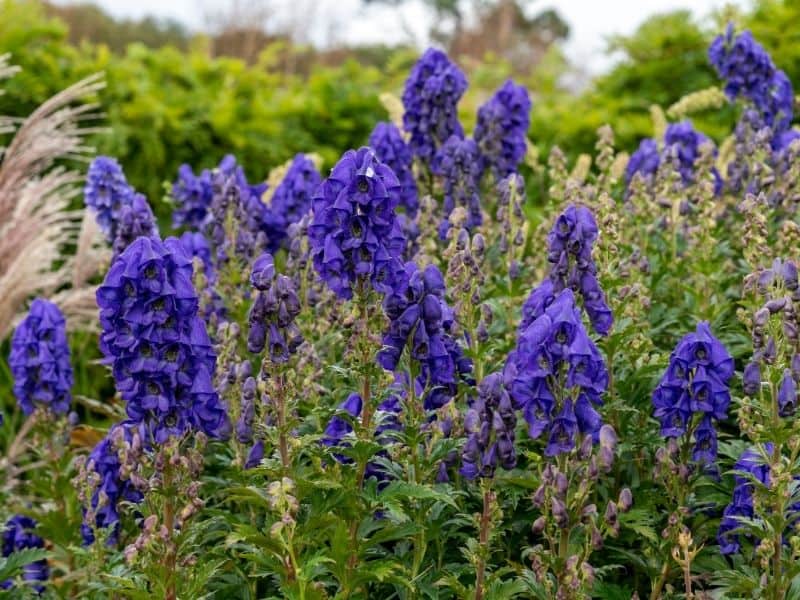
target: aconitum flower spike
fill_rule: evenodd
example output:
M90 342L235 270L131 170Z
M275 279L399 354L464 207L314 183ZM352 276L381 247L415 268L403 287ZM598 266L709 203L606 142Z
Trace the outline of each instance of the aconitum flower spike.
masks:
M87 175L84 191L85 202L95 215L97 221L108 242L112 243L116 236L116 228L119 212L124 204L128 204L133 191L127 181L120 165L114 158L103 156L98 156L91 162Z
M86 465L88 470L92 471L97 475L99 484L92 493L90 510L84 509L84 523L80 526L84 544L94 543L94 530L111 528L108 543L115 544L118 536L120 516L119 511L119 503L123 501L137 503L142 502L143 494L135 488L131 480L122 476L120 472L121 463L120 454L123 445L132 446L134 435L138 435L136 425L127 421L113 426L106 435L93 449L88 457ZM94 523L86 522L89 514L94 515Z
M206 169L196 176L188 164L184 164L179 167L178 176L172 187L172 197L176 204L173 214L173 228L186 227L198 230L206 224L207 216L213 196L212 173Z
M438 148L452 136L463 137L463 130L458 120L457 105L467 86L467 81L461 70L440 50L429 48L413 67L405 84L402 100L405 110L403 117L403 127L410 135L409 145L414 156L428 161L432 159Z
M265 215L265 229L267 234L269 251L275 253L286 241L288 227L297 222L311 209L313 195L321 183L321 177L313 161L304 154L300 153L294 157L280 184L276 187L272 196L269 210Z
M730 401L729 381L734 371L733 359L719 340L713 335L707 322L697 324L696 332L683 336L671 355L669 365L653 393L654 416L661 422L661 434L668 438L678 437L686 433L692 421L696 419L700 423L694 431L695 445L693 459L698 462L713 462L716 457L716 434L713 427L714 421L725 419Z
M483 168L489 168L498 180L516 171L518 166L525 156L527 140L527 133L530 123L531 102L527 90L523 87L515 84L512 80L508 80L499 88L489 100L478 109L477 122L474 134L483 162Z
M130 419L141 425L157 443L163 443L170 435L181 435L191 429L215 438L225 437L230 429L226 411L213 387L211 379L216 365L216 358L204 324L198 316L198 297L191 283L192 266L179 240L170 237L163 242L152 238L140 237L115 259L97 293L101 327L100 344L106 363L110 365Z
M351 298L355 288L367 284L380 293L389 293L402 273L401 256L406 243L395 214L398 199L397 192L400 184L391 169L379 161L372 150L367 147L346 152L314 195L313 202L314 219L308 231L314 267L322 279L340 298Z
M457 207L461 207L466 211L467 217L465 225L469 232L482 223L482 216L479 191L479 185L482 173L480 153L474 140L470 138L465 139L458 136L451 136L444 144L435 156L432 165L433 172L442 178L444 187L443 218L439 227L440 238L444 239L450 226L449 219L451 213Z
M28 313L15 330L11 342L9 365L14 381L13 390L23 414L30 415L37 406L45 407L55 414L62 415L68 413L72 398L71 390L74 380L64 316L56 305L42 298L37 298L32 303Z
M122 252L136 239L141 236L158 238L159 235L154 215L144 195L132 192L128 202L123 204L119 211L116 228L116 234L112 244L112 248L115 256Z
M44 540L34 532L38 522L31 518L23 515L14 515L3 525L2 540L2 557L6 558L18 551L28 549L44 549ZM34 583L47 581L49 574L49 568L46 560L42 559L23 566L23 579L27 582L34 582L33 588L40 594L44 591L44 587ZM0 589L9 590L14 583L10 580L0 582Z
M398 197L397 206L402 209L409 218L415 218L419 205L417 186L413 171L413 156L399 129L391 122L379 122L373 130L369 138L369 145L374 151L379 160L391 168L397 177L400 185L397 191Z

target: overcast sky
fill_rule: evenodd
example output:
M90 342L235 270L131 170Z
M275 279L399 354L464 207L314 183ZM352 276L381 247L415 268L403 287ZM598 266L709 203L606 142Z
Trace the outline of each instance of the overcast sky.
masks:
M321 45L340 42L360 43L381 42L393 43L411 40L420 45L425 43L425 34L429 28L431 15L420 0L410 0L400 9L377 6L364 7L360 0L240 0L238 4L276 7L278 22L291 22L296 26L292 29L303 31L307 39ZM564 47L569 59L586 71L599 73L610 63L602 54L605 36L616 33L630 33L648 16L654 13L678 9L689 9L700 17L706 17L713 10L728 4L747 6L747 0L541 0L533 5L533 9L555 8L570 25L572 34ZM221 10L225 11L235 4L237 0L94 0L114 16L141 17L148 14L160 17L172 17L195 31L208 27L210 16ZM63 5L70 0L58 0Z

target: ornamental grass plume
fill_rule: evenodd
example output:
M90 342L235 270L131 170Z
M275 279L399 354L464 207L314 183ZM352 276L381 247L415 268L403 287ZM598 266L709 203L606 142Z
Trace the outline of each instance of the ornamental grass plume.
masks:
M94 288L88 281L95 272L87 275L87 265L98 267L104 260L102 250L97 250L93 244L83 244L81 260L65 255L65 249L76 245L80 235L83 212L70 209L71 202L79 195L80 174L53 164L60 159L82 158L93 150L84 144L84 138L97 130L84 124L95 118L97 105L85 100L94 96L103 86L100 75L93 75L62 91L46 101L17 126L17 120L0 117L0 133L15 133L8 146L3 149L0 165L0 339L5 338L26 301L36 294L55 298L64 311L70 326L88 325L86 303ZM9 77L18 70L9 65L7 55L0 55L0 80Z
M11 342L11 350L8 361L14 380L14 394L23 413L29 416L39 406L51 411L54 415L65 415L69 411L72 399L72 388L74 380L64 316L56 305L42 298L36 298L32 303L28 313L15 330Z

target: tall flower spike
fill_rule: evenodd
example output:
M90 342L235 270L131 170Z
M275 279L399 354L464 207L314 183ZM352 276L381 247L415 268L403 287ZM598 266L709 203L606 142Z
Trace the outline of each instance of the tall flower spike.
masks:
M115 237L112 244L112 248L115 256L122 252L136 239L141 236L158 238L159 235L154 216L149 204L144 196L138 193L132 193L129 202L122 205L118 218Z
M297 222L311 209L312 198L321 182L321 178L313 161L302 153L295 156L280 184L276 187L265 219L269 252L276 253L286 239L288 227Z
M516 348L509 355L503 375L505 384L516 407L523 410L530 437L535 438L548 434L545 455L552 456L568 452L575 448L578 434L591 435L597 441L602 421L594 406L602 404L602 395L608 386L608 374L602 357L585 330L571 290L565 289L559 293L527 327L519 333ZM556 387L553 383L562 377L564 384Z
M483 379L478 387L478 396L473 402L465 418L465 429L469 435L462 451L462 461L461 474L468 479L474 479L478 477L492 478L498 465L507 470L516 467L515 434L516 412L510 396L506 390L501 373L492 373Z
M102 331L100 342L106 362L111 365L118 389L126 403L127 414L133 422L143 424L147 434L160 444L172 435L181 435L189 430L200 431L214 438L226 437L230 429L225 409L212 385L216 358L203 321L198 316L198 299L191 282L192 266L179 241L173 237L163 241L140 237L115 260L97 294Z
M467 217L465 225L470 232L482 223L482 215L480 202L479 187L481 176L481 159L477 144L471 138L463 139L452 135L442 147L435 157L432 167L434 173L443 179L444 193L443 217L439 229L440 238L444 239L450 227L449 218L453 210L457 207L462 207L466 212Z
M713 335L707 322L701 322L694 333L688 334L682 338L671 355L669 365L653 394L654 415L661 424L661 434L667 438L675 438L690 434L694 436L695 444L692 458L695 462L708 463L716 461L716 433L713 422L725 419L730 402L729 382L734 370L733 359L719 340Z
M23 413L27 415L31 414L37 406L46 407L54 413L62 415L68 413L72 398L71 391L74 381L64 317L57 305L38 297L32 303L28 314L17 327L12 337L9 364L14 380L14 394Z
M115 159L107 156L98 156L91 162L87 175L84 191L85 203L94 213L97 221L108 242L112 243L116 236L116 229L120 211L123 205L128 203L133 192L125 177L121 167Z
M733 532L742 526L742 518L751 519L754 515L753 495L754 491L753 479L764 485L769 485L770 471L769 465L765 463L762 457L755 448L750 448L744 452L734 466L736 473L734 479L735 483L732 500L724 509L717 536L722 554L734 554L740 551L740 537ZM772 443L767 443L764 448L765 452L771 453L773 449Z
M570 288L581 295L584 307L595 331L602 335L607 335L613 324L613 316L606 300L605 295L596 277L597 268L592 257L592 248L598 236L598 229L593 215L589 209L581 206L570 205L557 219L548 236L548 260L552 265L550 276L554 295L566 288ZM539 292L540 296L547 288L541 288Z
M383 338L383 347L378 354L378 361L385 370L396 371L404 349L408 347L411 358L420 364L418 382L426 393L423 403L425 410L435 410L445 405L455 395L458 381L467 377L471 371L471 362L463 353L454 335L454 313L444 300L445 288L444 279L436 266L430 264L421 272L413 261L405 264L405 283L384 298L384 310L391 322Z
M110 544L116 543L118 535L120 516L118 511L120 502L124 501L138 503L142 501L144 495L134 487L130 479L123 478L120 472L121 465L120 453L125 445L130 447L133 442L133 436L138 434L135 426L127 422L112 426L106 436L96 445L88 456L87 469L96 474L98 485L93 489L88 510L84 509L84 522L81 527L81 532L85 545L95 542L94 529L112 528L108 540ZM93 516L93 522L89 520Z
M400 185L397 191L398 197L397 205L405 211L405 215L409 218L414 218L417 214L419 203L417 186L412 169L413 163L413 156L400 131L392 122L379 122L373 130L369 138L369 144L380 161L390 167L397 177Z
M176 205L173 214L173 228L186 227L193 229L199 229L205 224L210 204L213 197L212 176L211 171L205 169L196 176L189 165L184 164L179 167L178 177L172 186L172 197Z
M2 556L5 558L17 551L27 549L44 548L44 540L34 532L37 525L36 521L28 516L17 515L12 517L5 523L2 534ZM49 574L49 568L46 560L42 559L24 566L23 573L23 579L34 584L33 588L40 594L44 591L44 587L35 583L47 581ZM9 590L14 584L11 580L0 582L0 589Z
M398 199L399 182L390 168L379 161L371 149L365 147L355 151L351 150L345 153L315 194L313 201L313 222L308 229L313 263L319 275L340 298L352 298L354 287L368 282L377 292L384 293L391 291L402 269L402 264L399 259L405 248L405 240L396 218L395 209Z
M303 337L294 321L301 309L294 282L291 278L284 275L276 275L272 256L265 252L253 264L250 281L252 286L259 291L249 311L249 320L248 351L255 353L261 353L267 345L271 361L278 363L283 363L289 360L289 356L294 353L303 341Z
M515 172L525 155L527 134L530 123L531 102L527 90L523 87L515 84L512 80L507 80L487 102L478 109L477 122L474 134L474 138L479 148L484 168L490 168L497 180Z
M763 124L771 128L776 140L790 127L793 115L794 96L790 80L782 70L777 69L768 53L753 37L749 30L734 36L733 25L729 24L724 34L715 38L708 50L709 59L720 77L726 81L725 93L731 100L741 96L751 101L760 114Z
M458 120L457 105L467 86L467 81L461 70L440 50L429 48L413 67L405 85L402 100L405 110L403 117L403 127L410 135L409 145L414 156L426 160L431 160L439 147L452 136L463 137L463 130Z

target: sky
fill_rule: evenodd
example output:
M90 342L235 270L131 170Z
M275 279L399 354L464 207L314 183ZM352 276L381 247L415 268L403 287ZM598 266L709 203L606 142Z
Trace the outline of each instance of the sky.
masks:
M307 40L323 46L338 43L412 42L420 46L425 44L431 15L420 0L408 0L400 9L383 6L364 6L361 0L239 0L239 5L274 7L278 24L291 24ZM564 46L568 58L587 73L598 73L608 68L613 61L603 53L607 36L617 33L629 34L650 14L679 9L690 9L697 17L705 18L714 10L730 3L744 8L748 0L540 0L533 4L532 10L555 8L571 27L570 37ZM114 16L138 18L147 15L178 20L193 30L206 29L216 21L214 15L237 4L237 0L93 0ZM70 0L59 0L59 4L68 4Z

